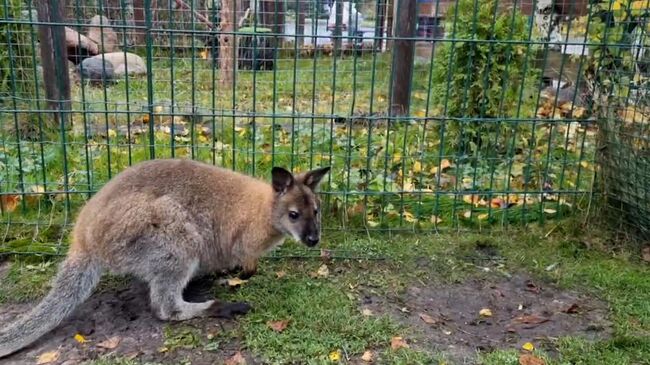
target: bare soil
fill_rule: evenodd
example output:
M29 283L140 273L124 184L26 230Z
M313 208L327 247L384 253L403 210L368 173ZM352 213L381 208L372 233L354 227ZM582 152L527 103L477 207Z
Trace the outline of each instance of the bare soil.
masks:
M236 339L214 343L211 349L206 350L210 342L208 335L216 336L233 329L237 324L236 320L223 320L214 318L194 320L183 322L181 329L177 328L171 337L179 337L173 344L165 343L164 331L167 325L153 316L149 306L148 288L146 284L135 281L128 281L122 288L101 289L76 310L74 314L57 328L26 349L0 361L4 365L36 364L39 355L51 351L59 351L59 359L49 364L58 364L73 365L104 356L114 355L124 358L133 358L143 362L178 364L189 363L198 365L205 364L223 364L225 360L241 350L248 364L257 364L256 360L246 353ZM29 310L35 303L3 306L0 310L0 323L6 324L12 321L16 316ZM112 349L102 348L99 344L115 336L119 336L119 343ZM74 338L76 334L81 334L88 342L81 344ZM201 295L186 292L186 299L191 300Z

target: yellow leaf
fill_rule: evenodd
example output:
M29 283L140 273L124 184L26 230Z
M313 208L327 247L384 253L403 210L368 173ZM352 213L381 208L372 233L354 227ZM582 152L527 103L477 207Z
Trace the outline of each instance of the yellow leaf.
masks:
M493 315L491 309L487 308L484 308L479 311L479 315L483 317L491 317Z
M61 354L57 351L51 351L40 354L37 360L37 365L39 365L51 363L57 361L60 355Z
M109 128L107 132L108 137L111 137L112 138L117 136L117 134L115 130Z
M365 351L362 356L361 359L365 362L372 362L374 357L372 352L370 351Z
M247 282L247 280L244 280L237 277L233 278L231 278L227 279L227 284L232 287L240 286L241 285Z
M417 220L413 214L407 211L404 211L403 214L404 219L408 222L411 223L413 223L417 221Z
M466 211L463 213L463 217L468 219L471 218L472 212L470 211Z
M550 214L555 214L557 211L555 209L547 208L543 210L545 213Z
M420 161L416 161L413 165L413 172L416 173L420 173L422 170L422 165Z
M399 153L395 153L393 156L393 160L392 158L393 163L397 163L401 162L401 154Z
M589 163L588 161L584 161L584 160L580 162L580 165L584 168L586 169L590 167Z
M379 226L380 223L375 221L367 220L367 224L371 227L374 227L372 228Z
M336 350L331 352L328 357L329 357L330 361L336 362L340 361L341 357L341 353L340 350Z
M489 216L489 214L487 213L483 213L485 214L480 214L477 216L478 220L486 220Z
M86 338L82 335L80 334L76 334L74 337L74 338L77 342L82 343L82 344L87 342Z
M284 277L285 275L286 277L286 272L284 271L279 271L277 272L276 273L276 277L279 279Z
M361 311L361 312L363 316L372 316L373 314L372 310L365 308Z
M528 342L527 342L523 344L522 348L527 351L533 351L535 347L534 346L532 343Z
M414 113L414 115L417 117L422 118L426 117L426 110L419 110Z
M433 224L438 224L442 222L443 220L439 217L435 215L432 215L430 219L430 222Z

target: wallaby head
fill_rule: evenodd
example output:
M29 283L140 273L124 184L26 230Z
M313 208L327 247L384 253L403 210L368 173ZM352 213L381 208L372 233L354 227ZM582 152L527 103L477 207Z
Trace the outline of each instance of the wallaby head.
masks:
M272 214L273 226L281 232L310 247L315 246L320 241L321 229L321 223L320 200L316 194L317 189L322 179L329 171L331 167L326 167L310 171L294 176L288 171L280 167L273 167L272 172L272 184L275 195Z

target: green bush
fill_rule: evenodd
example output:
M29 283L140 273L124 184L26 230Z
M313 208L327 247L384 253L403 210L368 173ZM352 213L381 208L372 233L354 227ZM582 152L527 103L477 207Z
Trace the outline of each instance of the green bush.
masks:
M0 100L9 100L9 97L20 94L23 99L29 97L29 93L34 89L33 84L34 65L33 64L32 31L30 26L25 24L7 23L2 23L0 26ZM7 0L0 8L0 19L12 21L13 20L19 20L23 18L22 12L28 9L21 0Z
M492 135L501 131L501 138L509 131L519 129L527 123L499 123L501 119L534 117L536 99L534 93L539 82L539 70L533 66L535 47L530 44L532 23L516 9L507 9L496 0L479 1L473 0L461 0L447 11L446 33L449 39L440 46L433 69L432 82L432 99L449 120L447 133L465 152L475 151L477 146L492 143L500 138ZM485 118L496 118L497 123L479 121Z

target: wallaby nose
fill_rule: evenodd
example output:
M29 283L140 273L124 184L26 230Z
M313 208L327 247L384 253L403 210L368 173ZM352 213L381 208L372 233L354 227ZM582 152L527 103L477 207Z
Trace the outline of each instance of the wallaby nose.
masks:
M315 246L319 241L319 237L315 235L311 235L307 236L307 242L308 246Z

